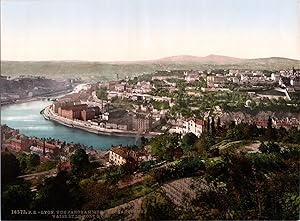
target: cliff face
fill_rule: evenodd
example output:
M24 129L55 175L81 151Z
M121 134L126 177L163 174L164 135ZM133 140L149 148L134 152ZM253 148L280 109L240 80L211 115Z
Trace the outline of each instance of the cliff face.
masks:
M32 95L37 95L49 93L57 91L61 91L70 88L70 83L67 81L58 81L50 79L42 78L37 77L37 78L33 77L35 78L21 78L9 80L4 79L0 79L0 94L9 96L10 95L17 95L21 98L23 97L27 97L29 92L32 92Z

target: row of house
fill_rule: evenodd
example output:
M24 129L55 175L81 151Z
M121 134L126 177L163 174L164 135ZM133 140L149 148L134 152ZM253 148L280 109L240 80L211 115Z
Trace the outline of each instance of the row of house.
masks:
M206 77L208 87L211 88L226 87L226 85L232 83L242 85L262 85L278 83L281 87L291 87L296 90L300 90L300 70L293 69L289 70L284 70L277 72L271 73L271 75L267 74L262 71L237 70L230 70L227 74L224 70L224 74L219 74L211 73Z
M67 159L70 152L75 150L76 148L74 144L67 144L58 140L52 139L41 139L34 137L28 137L19 133L19 131L11 128L6 125L1 125L1 148L10 150L17 153L21 153L22 152L36 154L44 158L53 159L51 160Z
M112 81L98 84L100 88L104 88L108 91L113 91L117 93L125 93L123 92L130 93L148 93L151 91L152 87L151 83L146 81L140 81L135 84L134 85L127 82L127 81L122 80L120 81Z
M174 127L169 130L170 133L176 133L184 135L188 133L192 133L199 137L206 129L205 125L205 121L199 119L193 118L189 118L178 122L178 124L174 129ZM287 117L283 119L273 118L272 119L272 126L276 128L278 128L282 127L288 129L294 127L300 129L300 122L298 119L294 118L289 118ZM254 118L250 119L234 119L234 120L236 124L244 122L246 122L250 124L254 124L259 128L267 128L268 124L268 119Z
M286 129L291 129L289 128L295 127L300 129L300 122L298 119L294 118L287 118L289 117L283 119L273 118L272 119L272 126L276 128L278 128L282 127ZM253 120L249 120L248 123L252 123L256 125L259 128L267 128L268 124L268 119L251 119Z

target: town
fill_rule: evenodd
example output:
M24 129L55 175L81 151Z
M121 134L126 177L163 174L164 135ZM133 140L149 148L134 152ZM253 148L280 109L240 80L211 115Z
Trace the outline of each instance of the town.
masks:
M299 127L299 107L300 71L293 68L289 70L284 70L276 72L265 71L217 70L196 71L190 70L158 71L152 75L143 76L136 78L87 85L85 89L76 94L61 97L50 107L45 108L43 112L45 118L100 134L111 134L133 136L154 136L166 132L184 134L191 132L198 136L202 133L206 123L213 118L221 124L226 124L231 122L240 123L253 123L260 127L266 127L269 115L277 128L283 127L287 129L293 127Z
M192 220L300 220L300 39L299 18L300 0L281 1L277 0L187 0L142 1L120 0L34 1L30 0L14 1L1 1L1 56L0 93L1 198L0 220L85 220L115 221Z
M300 141L300 70L292 68L288 70L274 71L228 70L174 70L158 71L149 75L81 85L75 91L56 98L52 96L53 103L43 109L41 113L45 119L67 126L102 135L131 136L140 138L140 144L129 146L120 145L111 147L106 151L50 138L41 138L26 136L6 125L1 125L1 140L2 156L9 156L20 163L21 172L16 173L16 179L23 179L30 183L30 192L38 194L42 190L39 185L48 179L74 179L69 177L59 178L63 172L70 172L81 181L70 189L80 187L80 193L88 199L71 199L89 209L101 209L101 216L113 218L116 213L128 219L136 219L141 216L145 218L155 215L147 210L153 197L161 200L166 207L163 213L169 215L164 218L172 218L172 213L168 206L173 205L177 208L176 214L188 219L194 216L210 218L222 217L220 207L216 216L188 210L195 200L199 200L198 192L214 191L214 187L220 191L229 185L228 181L215 181L215 184L209 183L208 179L194 180L193 176L218 176L211 171L231 165L228 159L237 160L237 164L242 164L243 160L256 160L257 154L267 154L280 153L275 161L291 158ZM92 189L91 184L113 195L97 195L98 191ZM54 207L56 199L49 203L49 208ZM235 154L242 158L234 158ZM97 196L90 195L89 191ZM51 196L47 195L46 201Z

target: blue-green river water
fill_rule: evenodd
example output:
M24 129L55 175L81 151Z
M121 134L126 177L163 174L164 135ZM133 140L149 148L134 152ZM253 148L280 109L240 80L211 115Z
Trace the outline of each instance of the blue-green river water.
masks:
M70 128L48 120L44 119L40 112L43 108L52 103L48 101L39 100L41 101L33 101L25 103L18 104L14 104L1 107L1 124L5 124L12 128L19 129L20 133L24 134L28 136L33 136L41 138L49 138L49 137L61 140L62 141L70 142L79 143L86 146L92 146L96 149L101 149L105 150L109 148L113 145L131 145L136 143L138 139L130 137L121 137L101 135L94 134L84 131L78 129Z

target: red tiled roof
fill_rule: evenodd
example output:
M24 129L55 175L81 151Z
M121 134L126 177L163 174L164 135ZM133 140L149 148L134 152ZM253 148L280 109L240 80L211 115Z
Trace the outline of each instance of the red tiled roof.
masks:
M204 125L204 121L199 119L196 119L191 117L189 118L185 121L190 121L191 120L195 122L195 124L200 125Z
M74 110L72 111L77 110L86 109L87 108L87 104L79 104L71 106L63 107L60 109L69 110Z
M115 146L117 147L113 147L109 150L115 153L124 158L127 158L129 154L129 152L127 148L120 146Z
M195 123L198 125L204 125L204 121L199 119L198 120L197 118Z

